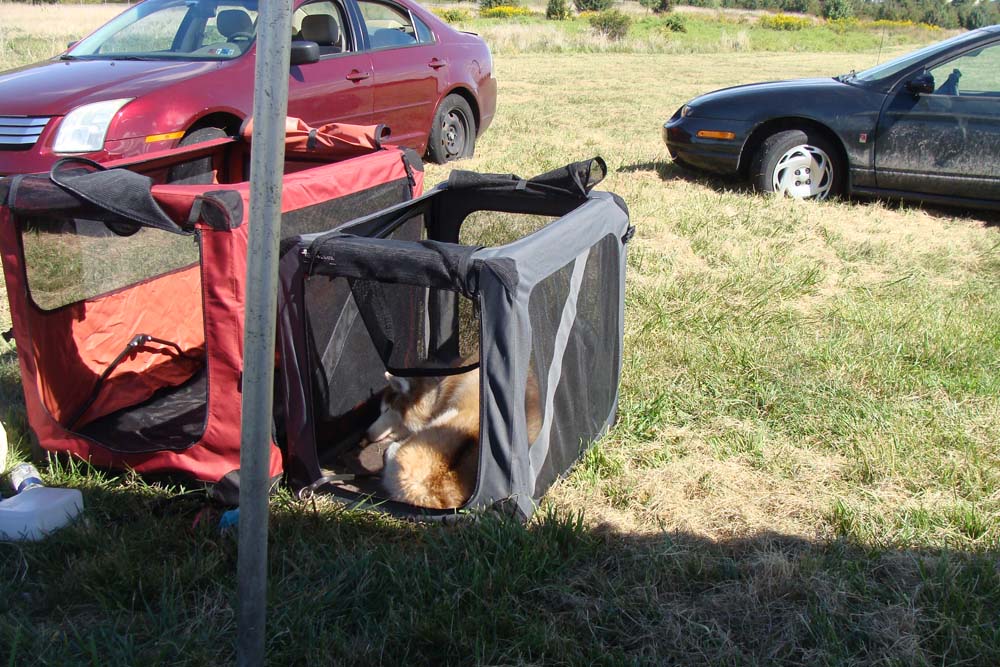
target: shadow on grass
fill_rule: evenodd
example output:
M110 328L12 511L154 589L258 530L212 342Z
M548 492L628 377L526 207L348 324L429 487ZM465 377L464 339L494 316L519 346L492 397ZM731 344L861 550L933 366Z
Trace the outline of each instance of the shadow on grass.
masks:
M662 160L620 166L618 171L624 173L655 172L662 181L681 180L705 186L724 193L730 193L753 194L753 189L746 183L742 182L734 176L730 177L691 169L682 166L676 162Z
M978 209L972 209L959 206L951 206L894 199L887 199L879 198L878 201L882 203L887 209L902 212L909 209L920 210L932 217L943 219L966 218L983 223L987 227L993 227L1000 226L1000 211L993 211ZM876 201L876 199L857 197L856 202L869 202Z
M734 176L724 176L690 169L672 161L660 160L621 166L617 171L625 173L655 172L662 181L682 180L708 187L720 193L753 195L757 193L750 185ZM844 199L860 206L879 200L887 209L898 211L917 209L937 218L968 218L982 223L988 227L1000 226L1000 212L967 208L960 206L949 206L894 199L876 198L861 196L851 196Z
M465 525L449 527L400 523L371 512L344 509L327 501L300 503L283 492L272 502L267 640L269 664L405 665L600 665L999 664L1000 646L995 610L1000 606L1000 577L995 550L970 553L921 548L872 548L841 541L817 542L775 532L717 541L690 533L624 534L609 526L587 526L581 517L543 509L529 527L492 515ZM86 519L38 544L0 544L0 646L6 646L10 663L131 665L144 663L194 665L232 661L234 655L236 535L217 530L220 509L189 495L179 498L127 476L111 484L82 468L62 472L86 491Z
M26 419L23 394L23 389L21 384L20 371L16 350L8 343L0 342L0 420L7 432L9 440L17 440L26 430Z

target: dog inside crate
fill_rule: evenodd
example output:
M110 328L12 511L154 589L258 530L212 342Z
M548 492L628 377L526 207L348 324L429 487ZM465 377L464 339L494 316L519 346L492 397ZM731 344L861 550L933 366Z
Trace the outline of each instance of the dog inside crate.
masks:
M415 285L395 284L312 275L304 283L317 398L316 444L324 481L335 481L341 489L432 509L461 508L473 494L478 476L480 429L480 315L476 301L460 293ZM457 241L466 246L501 245L523 237L553 221L553 216L475 210L460 223ZM529 443L537 437L542 424L541 401L536 371L530 370L526 381L525 406ZM393 229L393 239L427 240L420 216ZM323 340L322 350L313 347Z
M529 517L540 497L614 423L621 355L625 244L631 236L627 207L615 194L590 191L607 171L603 161L595 158L525 180L515 176L452 171L447 182L424 196L322 233L291 238L281 251L280 339L288 480L305 495L321 489L345 502L376 503L385 511L401 516L444 519L458 509L504 507Z

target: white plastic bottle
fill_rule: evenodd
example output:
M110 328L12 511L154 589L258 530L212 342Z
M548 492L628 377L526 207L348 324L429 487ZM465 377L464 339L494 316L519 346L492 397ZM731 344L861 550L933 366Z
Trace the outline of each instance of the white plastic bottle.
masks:
M10 479L17 495L0 502L0 540L8 541L17 540L39 540L49 533L71 522L83 509L82 493L78 489L51 488L43 486L34 467L29 464L21 464L10 471Z

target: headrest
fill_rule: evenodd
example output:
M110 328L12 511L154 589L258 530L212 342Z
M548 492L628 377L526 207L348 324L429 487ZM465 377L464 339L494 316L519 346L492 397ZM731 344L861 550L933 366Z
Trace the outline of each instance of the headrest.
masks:
M316 14L303 17L301 31L302 39L306 41L313 41L320 45L336 45L340 42L339 26L334 17L328 14Z
M238 33L253 33L254 29L252 20L246 12L240 9L227 9L219 12L216 19L217 28L220 34L227 38Z
M415 38L413 36L396 29L388 28L382 28L374 31L371 37L372 48L378 48L390 46L397 46L411 44L415 42Z

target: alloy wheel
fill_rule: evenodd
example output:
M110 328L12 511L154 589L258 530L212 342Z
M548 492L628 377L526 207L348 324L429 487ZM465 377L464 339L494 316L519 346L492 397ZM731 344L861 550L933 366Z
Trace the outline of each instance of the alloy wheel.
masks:
M793 147L785 152L777 161L772 176L773 191L777 194L800 199L812 199L823 200L829 196L833 182L833 167L829 156L822 150L814 146L804 144Z

